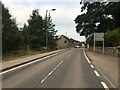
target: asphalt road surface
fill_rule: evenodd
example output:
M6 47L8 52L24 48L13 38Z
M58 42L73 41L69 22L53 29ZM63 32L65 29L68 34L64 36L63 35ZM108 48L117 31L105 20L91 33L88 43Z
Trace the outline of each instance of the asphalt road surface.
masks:
M103 88L103 86L100 81L99 76L99 74L97 77L97 71L95 74L95 72L90 65L85 56L83 52L83 49L76 48L72 48L72 49L67 50L63 53L55 56L38 62L21 68L8 72L4 74L3 74L2 78L3 84L3 88Z

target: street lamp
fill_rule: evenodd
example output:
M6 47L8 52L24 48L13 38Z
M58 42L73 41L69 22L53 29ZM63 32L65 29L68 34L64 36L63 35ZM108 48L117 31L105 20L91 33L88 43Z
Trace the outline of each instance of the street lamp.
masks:
M49 11L55 11L57 9L52 9L50 10L46 10L46 29L45 27L46 31L46 48L47 50L48 42L48 37L47 28L48 20L47 22L48 17L47 19L48 14L47 16L48 12Z

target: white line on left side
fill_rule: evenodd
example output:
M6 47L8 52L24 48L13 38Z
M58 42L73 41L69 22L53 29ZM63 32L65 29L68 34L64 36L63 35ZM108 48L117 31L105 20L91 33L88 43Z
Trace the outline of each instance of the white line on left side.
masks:
M53 56L58 54L59 53L55 53L55 54L41 58L42 59L38 59L34 61L32 61L28 63L18 66L8 70L1 72L0 71L0 75L2 75L9 72L16 70L29 65L43 60Z

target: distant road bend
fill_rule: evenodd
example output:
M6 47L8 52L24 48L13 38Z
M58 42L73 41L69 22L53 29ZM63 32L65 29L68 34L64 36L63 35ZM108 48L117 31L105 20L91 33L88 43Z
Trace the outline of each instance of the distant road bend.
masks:
M38 62L12 71L3 74L2 79L3 83L3 88L107 88L106 84L105 83L100 81L99 77L99 73L95 70L94 69L93 70L94 66L90 64L90 62L86 56L83 50L84 49L76 48L71 48L65 52L55 56Z

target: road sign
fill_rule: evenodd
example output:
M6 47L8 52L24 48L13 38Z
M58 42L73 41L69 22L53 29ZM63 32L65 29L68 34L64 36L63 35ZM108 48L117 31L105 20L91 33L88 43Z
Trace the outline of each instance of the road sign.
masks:
M104 33L94 33L95 42L96 41L103 41L104 39Z
M95 42L98 41L102 41L103 43L103 55L104 53L104 33L94 33L94 55L95 53Z

